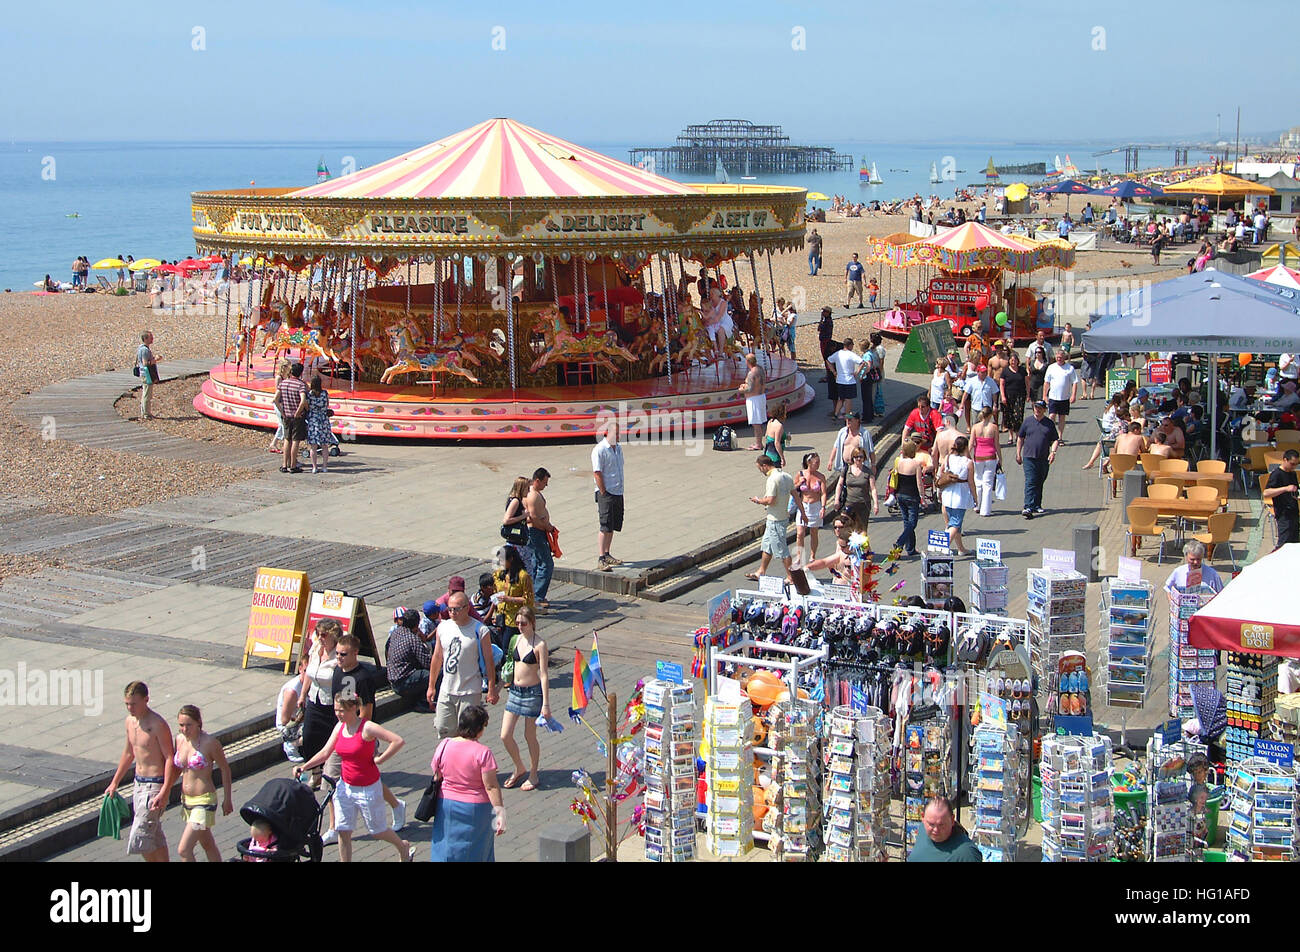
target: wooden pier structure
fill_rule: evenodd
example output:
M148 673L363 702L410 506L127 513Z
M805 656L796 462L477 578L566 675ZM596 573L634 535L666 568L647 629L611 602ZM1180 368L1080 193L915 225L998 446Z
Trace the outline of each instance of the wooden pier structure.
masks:
M837 171L854 168L854 157L850 154L836 152L834 148L793 144L780 125L758 125L743 119L716 119L704 124L689 125L678 137L674 146L638 148L629 151L630 162L662 174L684 172L713 176L719 162L730 176Z

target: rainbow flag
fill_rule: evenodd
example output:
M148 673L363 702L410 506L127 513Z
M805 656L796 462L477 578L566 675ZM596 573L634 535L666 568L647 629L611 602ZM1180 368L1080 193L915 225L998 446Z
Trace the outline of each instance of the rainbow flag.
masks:
M572 717L581 715L589 705L588 692L591 681L591 671L580 650L575 648L575 656L573 670L570 715Z
M593 642L590 655L590 682L588 689L589 691L592 685L599 687L603 694L607 694L603 672L598 651L597 633L593 629Z

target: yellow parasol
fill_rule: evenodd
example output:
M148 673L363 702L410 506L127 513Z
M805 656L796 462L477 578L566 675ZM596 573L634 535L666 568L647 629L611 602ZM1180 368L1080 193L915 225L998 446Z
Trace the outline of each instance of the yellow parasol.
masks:
M147 270L151 270L160 266L163 262L159 259L147 258L136 260L128 266L128 270L135 272Z
M125 262L116 258L105 258L91 265L91 269L116 269L125 267Z
M1029 189L1027 185L1017 182L1007 187L1005 191L1005 196L1007 200L1015 202L1021 201L1027 197L1029 193Z
M810 201L825 201L829 200L829 196L817 191L807 192L807 199Z
M1163 187L1165 193L1193 193L1219 196L1270 195L1276 194L1276 190L1260 182L1255 182L1224 173L1216 173L1197 177Z
M251 256L246 256L241 259L239 263L244 266L253 265L260 267L265 265L265 260L259 256L255 261Z

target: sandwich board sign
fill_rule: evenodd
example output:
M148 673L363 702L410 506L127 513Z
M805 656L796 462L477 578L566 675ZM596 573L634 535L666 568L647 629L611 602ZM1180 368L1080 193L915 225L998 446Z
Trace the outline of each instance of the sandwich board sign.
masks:
M379 664L380 660L371 624L363 597L347 595L344 591L327 590L311 594L303 641L304 649L309 646L318 622L329 617L340 624L343 634L352 634L360 640L359 655L369 657Z
M282 662L285 674L289 673L293 664L296 649L302 638L310 589L306 572L262 566L257 570L252 597L249 623L241 667L247 668L250 656Z

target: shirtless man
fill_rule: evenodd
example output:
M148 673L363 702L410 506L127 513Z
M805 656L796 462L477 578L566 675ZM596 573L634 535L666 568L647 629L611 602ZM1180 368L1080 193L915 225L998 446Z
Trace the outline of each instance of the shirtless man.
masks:
M1177 459L1183 458L1185 447L1185 440L1182 431L1171 417L1166 417L1159 427L1157 431L1163 438L1162 442L1169 447L1171 457Z
M849 555L848 546L851 530L848 519L842 515L837 515L834 520L833 527L837 540L837 548L831 555L811 561L802 568L809 573L825 569L829 570L836 581L847 579L849 566Z
M994 346L994 354L987 362L990 377L996 381L1000 380L1002 372L1008 365L1009 350L1005 341L997 341Z
M937 467L942 468L957 438L966 435L959 429L956 414L948 414L943 417L945 427L936 435L933 446L933 457Z
M1166 441L1165 435L1161 430L1157 430L1152 436L1150 445L1147 451L1152 454L1164 458L1173 458L1172 450Z
M745 398L748 422L754 427L755 443L749 449L753 451L761 451L763 447L765 429L768 420L765 375L754 354L750 353L745 356L747 371L744 384L737 388L737 394Z
M1142 423L1137 421L1130 421L1127 431L1118 435L1114 444L1113 454L1138 456L1147 451L1147 442L1142 432Z
M128 855L142 854L146 862L167 862L170 856L162 824L162 816L178 772L173 760L174 752L173 738L168 723L148 706L148 688L143 682L133 681L126 686L124 697L127 714L125 721L126 741L124 751L110 783L104 792L106 796L114 795L128 766L135 763L135 776L133 788L134 818L128 842Z
M524 506L527 516L528 544L535 558L536 572L533 581L536 607L544 610L550 607L546 598L553 572L554 560L549 541L548 532L554 527L550 520L543 491L549 483L550 473L544 468L538 468L533 475L529 491L524 500Z

